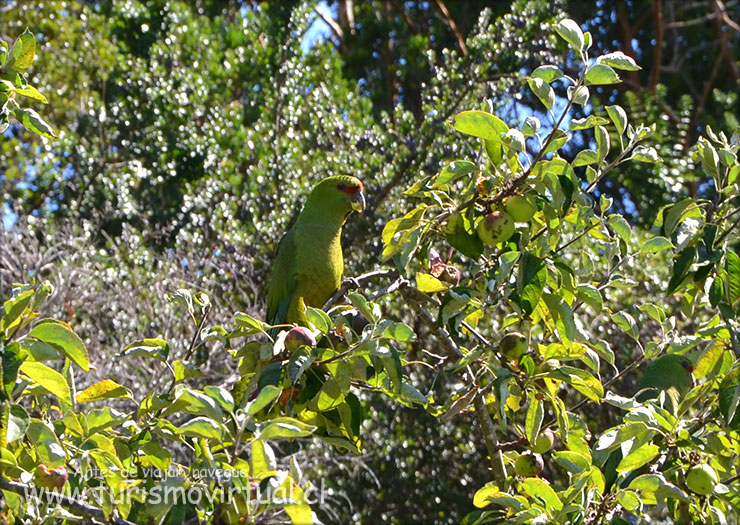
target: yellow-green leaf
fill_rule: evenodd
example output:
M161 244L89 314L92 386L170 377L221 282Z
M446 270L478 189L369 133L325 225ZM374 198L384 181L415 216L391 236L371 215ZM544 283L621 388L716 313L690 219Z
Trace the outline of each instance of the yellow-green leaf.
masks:
M43 320L34 326L28 335L38 340L45 342L64 355L86 372L89 372L89 358L86 347L83 342L71 328L69 325L60 321L52 320Z
M69 385L63 376L55 370L39 362L31 361L25 361L21 366L21 371L44 389L57 396L62 404L71 405L72 400Z
M77 394L76 399L78 403L81 403L113 398L131 398L131 394L128 389L117 383L109 379L105 379L88 387L88 388Z

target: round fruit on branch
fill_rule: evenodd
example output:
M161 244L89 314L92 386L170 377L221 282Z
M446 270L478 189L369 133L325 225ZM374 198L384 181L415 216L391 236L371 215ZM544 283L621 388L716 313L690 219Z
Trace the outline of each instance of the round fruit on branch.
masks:
M42 488L60 488L64 486L68 479L68 472L64 466L59 466L50 470L46 465L42 464L35 469L34 479L37 485Z
M712 494L718 482L718 478L714 469L708 465L704 464L693 466L689 471L686 477L686 481L688 488L697 494L704 495Z
M531 448L532 451L539 454L543 454L551 450L554 444L555 436L554 432L550 429L546 429L537 436L534 443Z
M476 231L478 236L483 243L490 245L496 245L509 239L513 234L515 230L515 226L514 221L508 213L501 211L494 211L482 218L478 223L476 227Z
M516 459L514 467L517 475L524 477L531 477L538 476L544 467L544 462L541 455L533 452L525 452Z
M513 195L504 201L504 206L507 213L517 222L527 222L531 220L537 210L536 206L531 200L524 196L520 195Z
M317 343L313 333L308 328L297 326L291 329L286 336L284 341L285 347L288 351L293 351L297 349L301 346L315 346Z
M518 332L510 332L502 338L499 344L499 350L502 355L511 360L517 360L523 356L527 351L528 348L526 336Z

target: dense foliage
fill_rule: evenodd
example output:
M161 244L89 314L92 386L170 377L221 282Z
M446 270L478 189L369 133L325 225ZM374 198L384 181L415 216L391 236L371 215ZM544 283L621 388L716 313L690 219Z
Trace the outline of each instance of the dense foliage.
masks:
M736 311L740 293L740 258L736 252L738 149L736 96L718 91L704 122L713 122L694 146L704 100L676 102L682 84L653 77L663 71L651 61L648 89L638 88L642 45L621 53L610 31L586 32L547 2L511 2L511 13L465 1L459 17L442 3L327 2L337 20L313 2L248 3L172 2L18 2L13 3L11 29L18 37L2 56L3 136L0 157L8 230L0 233L0 290L6 298L0 320L3 386L0 442L5 519L64 520L74 515L139 523L317 521L467 522L624 522L643 516L699 523L738 519L739 387ZM296 347L261 321L262 286L275 245L315 180L340 171L360 175L369 189L371 213L351 220L344 238L349 275L342 298L306 313L318 342ZM733 23L725 9L707 20L722 19L718 71L732 49L721 33ZM319 13L332 32L329 41L306 42ZM624 23L639 9L630 2L618 2L615 16ZM599 2L586 28L612 15Z

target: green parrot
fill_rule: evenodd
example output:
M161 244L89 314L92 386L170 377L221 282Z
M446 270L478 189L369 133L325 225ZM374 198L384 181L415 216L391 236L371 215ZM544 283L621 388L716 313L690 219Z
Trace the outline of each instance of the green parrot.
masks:
M362 181L352 176L341 175L328 177L320 181L312 190L294 225L286 232L279 244L268 287L267 320L271 325L293 323L307 326L307 321L300 305L301 300L306 306L321 308L341 286L344 267L341 243L342 228L349 214L353 211L364 212L365 202Z

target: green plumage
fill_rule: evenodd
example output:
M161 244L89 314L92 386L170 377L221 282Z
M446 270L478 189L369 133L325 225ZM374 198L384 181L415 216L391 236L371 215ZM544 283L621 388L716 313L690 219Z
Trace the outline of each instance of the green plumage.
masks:
M341 244L341 231L348 215L354 210L360 211L364 209L363 184L353 176L334 176L323 179L313 189L295 223L282 238L279 244L268 287L267 321L271 324L282 324L295 323L306 326L306 318L300 314L299 302L302 298L305 305L320 308L340 288L344 268Z

